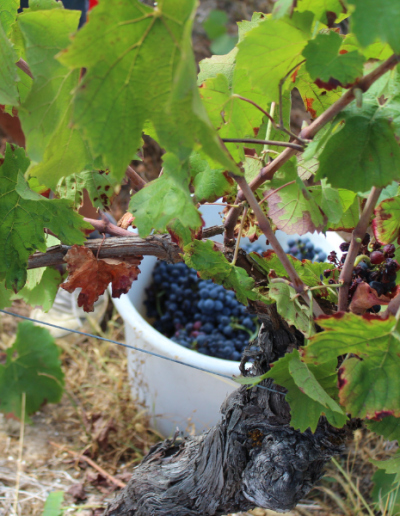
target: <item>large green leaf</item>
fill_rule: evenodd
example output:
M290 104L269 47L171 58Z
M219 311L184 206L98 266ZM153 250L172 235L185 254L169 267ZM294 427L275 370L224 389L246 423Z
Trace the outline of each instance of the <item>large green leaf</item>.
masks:
M250 82L255 88L265 95L268 101L278 101L278 84L294 66L302 61L301 54L310 36L310 28L313 16L310 12L299 13L295 12L291 18L287 16L281 19L274 19L269 16L246 34L242 42L238 44L239 50L236 59L237 67L246 70L249 76Z
M268 193L268 217L270 217L276 227L288 234L297 234L302 235L308 232L322 231L327 223L327 218L309 190L304 185L298 177L297 169L294 161L291 167L287 166L287 172L281 177L276 176L271 183L272 189Z
M104 171L91 170L89 171L84 171L78 174L73 174L67 177L61 179L57 185L56 193L62 198L71 200L76 208L80 207L83 202L84 189L86 190L94 207L102 209L110 205L110 197L115 193L115 189L117 185L117 181L108 173Z
M379 421L369 421L365 423L368 429L378 434L383 436L387 440L392 441L396 440L400 442L400 419L392 416L388 416Z
M341 428L346 422L347 418L342 409L331 396L336 397L337 389L337 377L335 369L336 361L334 360L317 368L302 362L298 351L294 349L292 353L286 355L273 364L269 372L265 374L262 378L273 378L275 383L287 388L286 400L291 408L291 426L303 432L309 428L314 432L317 426L320 416L324 415L333 426Z
M22 394L26 393L26 415L36 412L45 401L55 403L60 401L63 391L64 378L59 357L60 352L48 330L37 326L30 322L26 321L19 323L16 339L13 345L6 350L6 361L4 365L0 365L0 411L21 418L21 402Z
M292 264L297 273L304 284L310 287L314 287L318 285L323 285L321 278L324 270L333 269L334 265L330 263L312 262L308 260L303 260L301 261L287 254L289 260ZM261 256L256 253L251 253L250 256L265 272L268 275L273 269L277 276L287 278L289 277L281 261L274 251L269 250Z
M237 299L246 306L248 303L248 299L252 300L261 299L265 302L269 302L266 298L262 296L254 289L255 285L254 279L250 277L244 269L233 265L227 260L221 252L215 249L213 241L200 241L196 240L185 247L185 251L184 260L187 265L197 270L202 279L212 279L217 283L222 284L225 288L235 290Z
M305 305L301 305L298 298L297 299L295 289L286 283L271 283L269 287L268 296L276 302L278 312L281 316L288 324L293 326L304 334L308 338L314 333L315 329L313 324L310 319L310 309Z
M22 298L29 306L41 306L43 311L45 312L49 311L53 304L58 290L58 288L62 281L62 276L59 271L51 267L47 267L28 270L27 277L27 281L23 289L13 296L14 299L18 299Z
M341 19L344 19L348 14L344 3L340 0L299 0L297 8L299 12L308 11L312 11L315 15L315 19L321 22L326 25L331 25L335 19L332 14L334 14Z
M400 3L396 0L379 0L378 2L374 0L348 0L348 3L357 7L351 17L352 22L351 26L352 30L357 37L361 45L365 47L373 43L378 36L382 41L389 43L395 53L400 53L400 33L398 30L400 23Z
M5 286L4 282L0 282L0 307L1 309L5 308L10 307L12 303L13 291L11 290L6 289Z
M395 180L400 179L400 149L394 134L393 125L386 115L381 113L379 103L373 100L363 103L363 108L357 109L353 103L344 113L340 115L340 119L344 120L344 126L331 136L325 145L319 158L320 166L316 176L316 181L326 177L329 183L334 187L347 189L356 192L362 192L370 190L372 186L383 187Z
M383 200L378 206L375 211L375 217L373 221L373 228L376 239L383 245L391 243L400 236L400 197L395 197Z
M47 228L55 234L66 244L83 244L85 238L82 230L92 228L89 224L85 223L82 217L75 212L70 201L63 199L47 199L29 189L28 185L23 176L29 164L24 150L20 148L14 149L7 143L4 163L0 168L0 240L3 244L0 248L0 281L6 278L6 288L18 291L24 286L27 276L26 267L29 256L37 250L46 251L46 245L43 228Z
M35 79L31 90L20 112L21 123L27 140L27 152L32 160L40 163L30 169L31 174L54 190L60 178L91 168L92 158L87 145L78 130L70 127L72 111L72 91L78 84L80 71L72 71L55 59L55 56L69 44L69 35L76 30L79 19L79 12L60 9L53 9L26 13L18 21L26 43L26 57Z
M303 55L306 59L306 68L309 73L312 80L320 79L326 83L332 78L337 80L344 86L353 83L355 79L363 75L363 65L366 59L357 51L352 51L341 54L340 51L343 40L341 36L333 31L327 33L319 33L315 39L309 41L307 45L303 51Z
M292 75L292 82L293 86L297 87L301 95L306 109L310 114L312 118L315 118L322 113L341 97L341 88L339 87L333 90L328 91L317 86L305 69L305 67L301 67L298 73Z
M338 191L341 204L342 204L343 214L339 221L337 223L333 223L328 220L328 227L325 229L332 231L352 231L356 226L359 220L359 201L357 196L355 193L348 190L338 188L337 192Z
M0 104L18 105L19 97L17 87L17 82L19 79L17 72L17 68L15 64L18 59L16 53L1 24L0 25Z
M149 183L132 197L129 206L129 210L135 218L134 222L143 238L148 236L152 230L163 232L168 229L177 234L178 239L185 244L191 240L191 233L195 233L200 229L202 222L200 214L196 208L190 195L189 186L190 177L187 164L181 164L176 156L166 153L163 157L163 175L157 179ZM178 221L178 226L170 227Z
M178 155L183 160L188 158L196 140L202 144L205 152L231 171L238 171L223 149L201 103L196 82L196 67L191 48L190 32L196 5L195 0L162 0L155 8L151 8L136 0L128 2L109 0L98 5L90 15L90 21L75 37L72 45L59 59L76 70L84 66L87 70L76 95L74 121L85 133L95 156L101 155L105 164L118 179L122 178L126 168L140 144L142 130L147 120L152 121L162 146Z
M233 181L228 175L224 169L215 169L211 167L207 160L202 157L199 153L195 152L190 156L190 171L192 178L192 183L194 190L195 198L197 202L213 202L221 197L230 193L233 187Z
M6 35L9 36L11 31L11 27L14 22L17 16L17 11L20 4L19 0L2 0L0 7L0 24L3 28Z
M372 460L371 458L370 462L390 475L394 475L393 479L393 483L400 483L400 452L397 452L394 457L388 460L384 461Z
M311 338L304 351L307 362L311 363L317 366L342 355L349 355L339 369L339 395L342 406L355 417L373 419L380 419L389 415L400 417L400 410L398 402L400 395L400 378L398 373L400 366L400 344L398 336L398 323L395 318L391 316L385 319L369 315L362 317L349 313L339 313L333 316L326 316L318 319L318 323L325 331L319 333Z
M257 136L264 114L248 102L241 100L239 96L245 97L255 101L265 108L267 107L264 99L258 94L254 94L249 84L247 75L235 69L232 88L230 89L227 77L219 73L216 78L210 78L203 83L200 92L208 114L213 125L221 138L253 138ZM234 158L238 161L243 161L244 157L243 144L226 144Z

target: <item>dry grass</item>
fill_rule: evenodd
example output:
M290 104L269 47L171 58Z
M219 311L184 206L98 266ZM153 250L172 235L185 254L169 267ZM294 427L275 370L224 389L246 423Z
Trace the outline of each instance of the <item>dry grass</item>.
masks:
M149 426L145 409L132 401L127 373L127 362L125 350L115 345L79 335L71 335L56 341L62 349L62 361L66 379L65 393L60 404L46 406L33 417L33 425L26 425L23 447L22 475L18 495L17 513L13 509L15 494L20 423L14 420L0 419L0 516L41 516L46 497L51 491L60 490L65 491L64 515L100 516L106 503L118 488L114 482L127 482L132 469L148 451L150 446L160 438ZM291 514L295 515L326 516L330 514L351 516L379 514L370 507L371 478L375 469L368 460L389 458L396 446L364 430L358 430L345 455L329 465L324 478ZM105 330L87 324L86 331L122 341L124 337L120 318L114 313L110 317ZM17 321L9 316L2 315L0 321L0 349L9 346L15 336ZM30 310L22 303L17 303L12 309L25 316ZM246 514L254 516L271 516L271 511L256 509ZM106 472L102 475L80 455L90 459Z

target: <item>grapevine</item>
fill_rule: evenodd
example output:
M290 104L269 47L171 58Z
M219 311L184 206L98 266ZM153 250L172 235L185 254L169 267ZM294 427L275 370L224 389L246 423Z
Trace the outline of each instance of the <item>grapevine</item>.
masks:
M4 0L0 12L0 109L19 120L26 145L7 142L0 163L0 308L7 308L16 298L49 309L59 287L71 292L80 287L79 305L89 312L110 284L113 298L134 289L144 254L160 258L146 305L157 329L185 347L223 359L241 361L238 392L223 405L221 422L204 436L163 442L137 469L135 480L105 511L109 514L221 514L261 506L284 511L294 507L320 477L323 463L340 451L355 419L380 435L400 438L400 348L398 334L400 314L400 78L400 8L397 0L277 1L272 13L255 13L252 19L240 22L237 45L227 54L202 60L198 74L191 44L191 30L196 11L196 0L160 0L154 7L136 0L91 0L88 22L78 30L80 12L66 10L57 0L36 0L19 13L15 0ZM163 148L163 168L158 178L146 183L131 161L141 153L144 134ZM115 224L104 216L121 186L128 184L130 201L125 215ZM309 241L307 233L323 234L340 231L344 243L328 255ZM295 132L289 123L294 89L300 94L310 121ZM200 206L213 203L224 206L224 217L217 229L204 227ZM289 474L302 446L310 452L295 481ZM210 455L214 474L204 486L196 475ZM377 465L400 478L399 453L391 461ZM267 240L270 249L242 245L241 237ZM86 194L99 218L79 215ZM179 480L171 480L165 464L175 461L182 468ZM145 491L155 507L144 509L140 488L152 478ZM278 229L291 236L287 249L277 237ZM88 241L94 229L111 238ZM275 477L267 465L273 461L282 474ZM257 385L275 389L265 399ZM297 489L283 480L289 475ZM66 264L68 279L59 273ZM212 238L223 233L223 243Z

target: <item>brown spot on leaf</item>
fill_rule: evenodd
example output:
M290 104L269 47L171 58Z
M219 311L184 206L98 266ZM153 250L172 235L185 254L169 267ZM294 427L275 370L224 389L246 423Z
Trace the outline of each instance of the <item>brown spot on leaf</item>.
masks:
M303 100L305 100L305 103L306 111L309 112L312 117L312 118L316 118L317 114L316 109L315 111L312 107L315 100L314 98L307 98L307 97Z
M392 416L396 414L394 412L393 410L383 410L381 411L376 411L373 418L371 418L375 421L381 421L386 417Z
M253 128L253 130L254 136L258 137L257 136L259 132L259 128L260 129L258 126L257 128Z
M339 54L342 55L346 54L349 52L347 50L343 49L339 51Z

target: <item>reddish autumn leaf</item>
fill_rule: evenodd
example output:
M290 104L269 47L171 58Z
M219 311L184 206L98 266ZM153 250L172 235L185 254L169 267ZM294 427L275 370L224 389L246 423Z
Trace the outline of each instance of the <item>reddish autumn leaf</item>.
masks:
M126 259L123 261L116 259L97 259L90 250L82 246L74 245L68 252L64 259L67 263L67 269L69 273L67 281L60 286L71 293L77 288L82 289L78 297L78 306L83 307L84 311L89 312L94 310L94 302L98 300L99 296L103 294L110 282L112 285L112 297L116 298L129 291L133 281L136 280L140 270L138 266L143 258L140 256Z
M362 315L366 313L366 311L376 305L388 305L391 299L394 295L392 294L387 296L383 295L379 296L376 290L371 288L367 283L363 282L358 285L349 307L350 311L358 315Z

